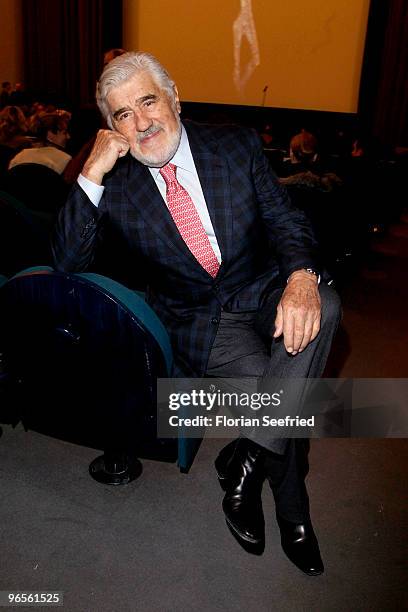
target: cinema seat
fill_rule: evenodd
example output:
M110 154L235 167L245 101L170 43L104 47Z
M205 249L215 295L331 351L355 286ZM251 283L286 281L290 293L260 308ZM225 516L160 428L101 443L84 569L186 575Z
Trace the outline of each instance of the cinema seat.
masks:
M24 268L42 263L51 263L51 254L47 223L41 214L31 211L23 204L7 193L0 191L0 273L8 277L12 276Z
M181 471L187 472L192 463L199 440L157 439L156 378L172 376L172 352L167 332L154 312L139 295L109 278L93 273L69 274L55 271L46 266L27 269L5 282L0 289L0 350L5 356L10 376L14 382L11 401L24 425L45 434L104 450L104 455L91 462L90 473L95 479L108 484L124 484L137 477L142 469L138 457L178 462Z

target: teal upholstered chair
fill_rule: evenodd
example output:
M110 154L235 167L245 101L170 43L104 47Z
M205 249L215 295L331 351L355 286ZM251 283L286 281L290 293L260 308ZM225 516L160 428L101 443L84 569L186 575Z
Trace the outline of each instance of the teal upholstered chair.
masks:
M91 464L90 471L94 479L113 484L120 484L136 478L142 469L137 457L177 461L181 471L188 471L200 442L194 439L157 439L156 378L171 376L173 358L168 334L157 316L140 295L107 277L92 273L70 274L53 271L51 267L36 267L22 271L3 284L0 290L0 306L2 313L0 324L0 351L6 354L8 367L13 377L20 381L15 390L21 418L27 427L76 442L104 449L105 453Z

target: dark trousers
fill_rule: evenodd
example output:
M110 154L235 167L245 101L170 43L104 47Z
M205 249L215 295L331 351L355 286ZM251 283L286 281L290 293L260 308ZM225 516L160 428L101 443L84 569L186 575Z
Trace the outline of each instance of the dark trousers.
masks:
M317 378L322 376L329 353L332 341L341 317L340 301L335 291L325 284L321 284L319 288L322 306L321 328L317 337L300 353L294 356L288 354L281 339L272 340L276 311L283 289L276 289L268 295L258 313L222 313L217 335L210 356L207 371L208 376L224 378ZM309 516L308 498L304 481L308 469L307 462L308 440L267 437L267 432L258 427L256 432L246 435L269 451L266 458L266 472L275 497L278 512L282 517L295 522L300 522Z

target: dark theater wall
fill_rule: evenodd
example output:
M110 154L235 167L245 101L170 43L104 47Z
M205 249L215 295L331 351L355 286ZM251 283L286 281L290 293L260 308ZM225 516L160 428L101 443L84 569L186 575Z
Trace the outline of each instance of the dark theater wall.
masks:
M121 25L122 5L121 0L66 0L22 0L23 42L25 79L28 89L34 93L47 91L64 98L73 103L85 104L94 102L95 84L103 63L103 52L108 48L118 46L122 36Z

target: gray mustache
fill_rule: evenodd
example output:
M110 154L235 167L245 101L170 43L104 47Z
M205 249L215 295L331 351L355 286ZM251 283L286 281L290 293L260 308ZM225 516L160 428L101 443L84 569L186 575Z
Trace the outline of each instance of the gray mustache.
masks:
M150 126L149 128L142 133L140 134L138 134L137 139L138 143L139 143L145 138L161 130L161 127L159 126Z

